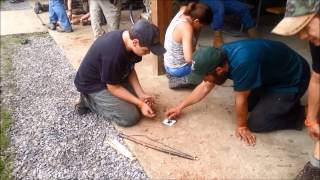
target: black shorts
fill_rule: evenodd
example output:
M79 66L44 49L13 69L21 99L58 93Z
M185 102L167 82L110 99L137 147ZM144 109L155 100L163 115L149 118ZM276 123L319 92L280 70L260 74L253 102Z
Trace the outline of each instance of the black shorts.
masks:
M312 43L311 42L309 43L312 59L312 68L314 72L319 73L320 73L320 46L316 46Z

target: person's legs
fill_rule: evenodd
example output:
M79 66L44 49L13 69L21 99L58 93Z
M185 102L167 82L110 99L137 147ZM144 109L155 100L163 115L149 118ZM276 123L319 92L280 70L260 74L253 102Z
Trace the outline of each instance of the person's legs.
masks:
M320 46L316 46L312 43L309 43L310 47L310 50L312 58L312 70L313 70L311 79L309 84L308 91L308 110L307 117L306 119L315 121L314 120L319 122L318 113L319 115L320 89ZM297 180L312 179L320 179L320 140L315 139L315 143L313 155L310 160L304 167L297 176L296 178Z
M53 7L52 7L55 14L57 15L59 23L60 23L60 27L63 29L59 31L70 32L72 31L72 28L68 17L65 10L63 0L54 0L53 5Z
M213 21L211 25L211 29L212 27L214 31L214 37L213 46L217 48L221 46L223 43L222 30L224 23L224 17L225 9L222 0L201 0L201 2L206 4L210 7L213 12Z
M212 29L216 31L221 31L223 27L224 21L224 15L225 11L224 4L222 0L203 0L199 1L201 2L208 5L211 9L213 12L213 21L211 25Z
M48 28L52 30L55 30L56 28L56 23L58 22L58 18L53 9L54 4L53 0L49 0L49 10L48 14L49 18Z
M316 180L320 179L320 143L318 140L315 145L314 155L309 162L308 161L302 170L301 170L295 179L298 180Z
M107 22L108 32L113 31L119 29L120 19L121 13L120 8L121 10L121 4L120 0L115 0L115 4L110 3L110 1L102 0L97 0L97 1L99 4L105 17Z
M310 71L309 66L306 61L303 61L303 65L304 73L302 76L298 91L297 93L273 92L267 92L260 89L252 92L252 96L257 96L252 98L249 94L248 103L248 109L252 111L249 115L248 122L249 129L256 132L264 132L276 130L287 129L300 129L303 127L303 123L305 116L305 112L304 107L300 104L300 99L304 94L308 87L309 82L310 78Z
M257 33L255 29L255 23L252 17L249 9L247 5L243 3L236 0L226 0L228 1L224 1L224 5L226 13L234 14L235 15L240 17L243 25L247 30L248 28L248 33L249 37L253 37L252 38L257 36Z
M189 76L176 77L169 74L167 74L167 76L169 80L169 88L172 89L176 89L189 88L193 88L197 86L200 82L197 85L197 82L192 82L189 80Z
M94 93L88 94L88 101L87 105L90 109L92 111L97 113L110 120L115 122L116 123L120 126L127 127L135 125L139 120L141 116L141 115L138 108L133 104L127 102L113 95L107 90L101 90L101 91ZM129 91L132 88L128 88Z
M34 12L37 14L39 14L44 11L44 9L40 2L38 1L36 1L34 5Z
M95 39L104 34L105 32L101 26L101 10L97 1L95 0L89 0L89 6L91 21L91 26L93 31L94 37Z
M226 0L228 1L224 1L224 5L226 13L234 14L235 15L240 17L241 19L241 21L245 28L249 29L255 26L255 24L254 20L253 20L248 7L247 5L243 3L236 0Z
M172 68L165 66L165 69L167 73L173 76L178 77L182 77L187 75L191 73L192 69L191 71L191 64L188 64L179 68Z
M190 77L189 77L192 70L191 68L191 64L188 64L184 66L179 68L170 68L166 66L165 67L168 79L169 79L169 88L172 89L190 88L194 88L197 85L201 83L202 82L194 82L190 80Z
M79 102L75 105L75 109L76 111L79 115L83 115L89 113L90 111L90 109L88 107L88 95L84 93L80 92L80 97Z
M300 96L297 95L297 93L278 93L268 92L261 95L259 100L252 110L249 115L248 122L248 126L251 131L258 132L265 132L284 129L298 129L302 124L304 117L304 108L300 104Z
M248 98L248 112L251 112L258 103L259 102L262 95L263 95L263 91L259 89L254 89L256 90L252 90Z

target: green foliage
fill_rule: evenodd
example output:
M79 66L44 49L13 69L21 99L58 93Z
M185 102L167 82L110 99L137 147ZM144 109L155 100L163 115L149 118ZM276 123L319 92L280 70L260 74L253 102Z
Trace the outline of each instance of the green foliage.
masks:
M7 148L9 144L9 140L7 136L6 132L9 128L11 123L11 118L9 112L5 109L1 107L1 120L0 124L1 122L0 133L0 147L1 151L6 149Z
M1 98L0 111L0 118L1 116L0 123L0 180L8 180L12 179L11 175L12 169L11 165L12 163L10 154L7 150L10 144L10 138L8 135L8 131L12 123L10 112L6 105L2 103L2 99ZM0 60L1 69L0 74L0 81L5 80L10 80L12 77L12 56L14 52L15 45L28 43L28 40L24 38L20 35L13 35L11 36L1 36L0 53L1 57ZM14 85L14 81L9 81L10 83L5 85L7 87L1 87L1 92L13 91Z
M12 121L10 115L10 114L6 108L1 107L1 112L0 131L0 179L3 180L7 180L11 179L11 170L9 158L10 158L9 154L6 153L6 149L8 148L10 141L9 137L7 135L7 131L9 128Z
M27 41L26 39L21 37L21 36L14 35L12 36L2 36L1 39L0 47L1 63L1 78L3 78L3 76L7 76L8 74L12 69L12 62L13 46L17 44L22 44L26 42Z

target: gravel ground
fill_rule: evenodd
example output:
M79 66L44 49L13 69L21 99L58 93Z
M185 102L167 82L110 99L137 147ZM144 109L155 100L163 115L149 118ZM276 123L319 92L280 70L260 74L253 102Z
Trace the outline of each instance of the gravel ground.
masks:
M129 160L104 143L105 138L116 138L124 145L123 141L117 136L117 131L111 123L103 118L92 113L82 116L77 115L74 110L74 105L77 100L79 95L76 90L73 83L75 75L75 70L69 65L68 61L62 52L48 34L28 35L29 43L25 45L20 45L16 47L16 51L13 56L14 77L16 82L16 94L11 95L11 103L15 110L13 114L13 118L15 122L10 131L11 141L11 151L15 154L14 163L13 176L17 179L23 178L26 179L148 179L142 168L137 161L130 162Z

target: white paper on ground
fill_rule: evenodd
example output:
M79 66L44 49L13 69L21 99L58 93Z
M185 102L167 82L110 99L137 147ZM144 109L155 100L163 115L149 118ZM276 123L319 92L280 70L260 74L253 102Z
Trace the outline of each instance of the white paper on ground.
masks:
M170 119L165 119L165 121L164 119L162 123L168 126L173 126L176 122L176 120Z
M130 159L131 161L136 159L128 149L118 141L115 139L111 140L107 138L106 137L105 143L109 144L112 147L120 153Z

